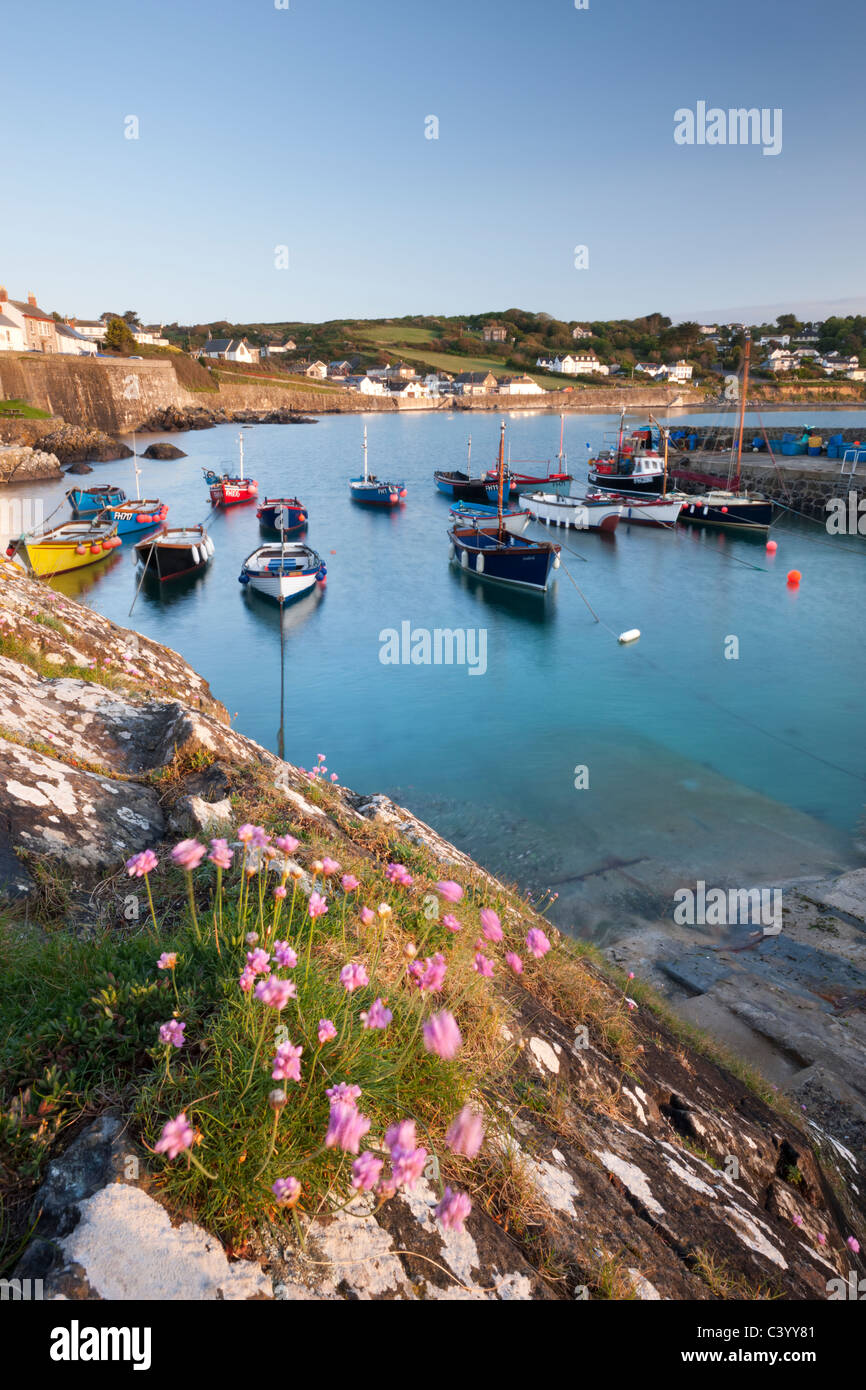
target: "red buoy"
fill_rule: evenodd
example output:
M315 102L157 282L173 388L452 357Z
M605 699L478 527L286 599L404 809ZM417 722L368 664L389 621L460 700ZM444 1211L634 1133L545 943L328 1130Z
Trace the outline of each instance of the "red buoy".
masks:
M801 580L801 572L798 570L792 570L788 572L787 579L788 585L791 587L798 587Z
M778 548L777 543L773 540L769 540L766 544L766 548L767 552L771 554L775 554Z

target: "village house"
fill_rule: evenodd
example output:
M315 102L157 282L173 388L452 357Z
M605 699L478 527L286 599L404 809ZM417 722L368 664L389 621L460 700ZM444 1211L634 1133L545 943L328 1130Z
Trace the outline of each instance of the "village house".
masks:
M496 322L492 322L484 325L482 332L482 337L485 342L494 342L505 343L508 339L508 329L506 325Z
M841 354L836 350L818 359L818 363L828 375L836 373L847 373L859 367L859 358L855 355L850 356Z
M395 379L388 384L388 395L399 400L428 398L429 394L427 387L419 380L402 381Z
M417 378L416 369L405 363L401 362L393 366L389 366L384 369L382 373L383 377L389 380L398 380L409 381Z
M344 383L349 390L357 392L365 396L381 397L387 394L386 389L382 381L368 376L358 376L354 375L346 377Z
M441 395L454 394L454 377L445 372L433 372L427 374L424 379L424 383L430 395L437 397Z
M56 353L58 349L55 321L53 317L38 307L35 296L31 293L26 302L10 300L4 287L0 287L0 312L20 328L24 337L24 350L46 353Z
M344 378L349 374L351 365L348 360L333 361L328 363L327 374L329 378Z
M305 364L302 374L310 378L325 380L328 375L328 369L327 364L318 359L308 364Z
M75 318L70 318L66 320L68 326L74 329L77 333L99 345L103 344L105 338L107 323L105 319L95 320L83 320Z
M545 358L538 358L536 365L545 370L570 375L589 375L594 374L609 375L609 368L606 364L602 364L594 353L582 353L574 355L568 354L563 357L557 356L553 359Z
M572 338L576 341L593 336L592 335L592 331L580 325L576 325L572 330Z
M5 288L0 287L0 350L7 351L25 351L27 346L25 330L22 322L8 312L8 297Z
M211 339L206 342L201 350L201 354L208 358L247 363L253 363L259 361L259 349L251 347L246 338L238 340L232 339Z
M691 380L693 375L693 366L688 364L685 360L681 359L672 366L666 368L668 379L672 381L683 382Z
M634 371L646 375L655 380L664 378L668 373L665 365L647 362L639 362L635 364Z
M477 396L487 394L495 390L497 383L496 377L490 372L467 372L457 374L454 381L454 394L465 396Z
M699 330L701 334L707 337L711 337L717 334L718 330L718 325L699 325Z
M147 327L132 328L132 336L138 344L165 347L169 346L169 340L163 336L162 326L151 325Z
M508 395L536 395L545 394L544 388L527 375L506 377L500 380L498 388L499 394Z
M279 344L273 343L263 346L261 350L261 356L268 357L282 355L296 350L296 344L294 340L289 339L283 344Z
M784 348L789 347L791 340L790 335L786 334L780 334L776 335L770 335L759 339L757 345L760 347L767 346L772 344Z
M96 356L99 346L95 340L84 335L77 330L75 326L64 323L57 323L56 328L58 353L67 355L88 356Z
M776 373L794 370L802 364L797 355L780 348L775 348L761 364L764 370Z

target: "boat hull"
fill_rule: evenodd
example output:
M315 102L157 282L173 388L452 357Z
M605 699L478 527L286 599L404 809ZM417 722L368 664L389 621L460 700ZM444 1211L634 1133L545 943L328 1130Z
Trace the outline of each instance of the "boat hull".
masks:
M736 494L710 493L705 496L690 498L682 507L679 517L679 522L710 527L718 529L766 533L772 523L773 507L771 500L741 497Z
M608 492L614 492L627 496L660 496L664 488L664 472L639 474L604 473L590 466L588 474L590 484L593 488Z
M621 495L622 513L623 524L649 526L669 529L676 525L683 505L681 500L662 497L654 498L640 498Z
M238 581L247 588L283 605L298 599L325 580L327 572L325 564L317 554L308 547L297 544L292 546L274 545L257 548L243 563Z
M503 497L517 497L521 494L541 491L559 496L569 496L573 479L572 475L556 474L547 477L518 474L511 474L504 480ZM486 483L487 496L492 504L498 501L498 483L495 477L488 476Z
M487 526L496 521L497 509L493 507L459 503L449 511L455 526ZM502 513L503 526L512 534L519 535L525 531L531 519L531 512L525 508L520 511Z
M7 549L7 555L18 557L29 572L38 577L49 578L93 565L106 559L121 545L114 525L94 528L69 522L40 537L23 537Z
M487 489L487 482L483 479L472 479L467 474L459 472L437 472L433 474L437 487L441 492L457 501L488 503Z
M449 534L452 562L485 581L538 592L547 591L554 570L559 564L559 547L546 543L534 543L507 533L501 539L496 528L473 528L455 527Z
M101 486L92 488L72 488L66 494L73 516L77 518L97 515L108 508L123 503L126 499L126 494L120 487Z
M619 502L572 497L563 498L552 493L521 493L519 499L522 505L528 508L535 519L544 524L582 530L593 530L608 534L615 532L623 512L623 507Z
M358 478L350 480L350 494L353 501L362 505L385 507L399 506L405 499L407 490L404 482L390 482Z
M107 515L116 524L119 536L141 535L163 524L168 514L168 504L153 502L142 502L110 508Z
M225 480L210 486L211 506L218 507L228 507L256 500L258 489L256 480Z
M135 548L137 562L143 566L146 576L161 583L203 571L215 554L213 542L203 527L198 527L187 532L175 531L165 531L136 543Z
M302 531L308 524L308 512L296 499L266 499L257 511L257 517L262 527L287 535Z

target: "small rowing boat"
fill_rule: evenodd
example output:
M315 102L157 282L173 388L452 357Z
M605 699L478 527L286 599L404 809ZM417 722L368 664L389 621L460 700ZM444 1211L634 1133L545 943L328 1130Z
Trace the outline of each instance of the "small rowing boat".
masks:
M201 571L210 563L215 551L214 545L204 526L200 525L177 528L163 528L155 535L144 538L135 544L136 561L142 565L146 576L163 582Z
M615 531L623 512L622 504L598 493L587 493L584 497L570 496L564 497L552 492L541 491L520 494L520 504L529 509L535 519L549 526L557 526L583 530L595 530L609 535Z
M479 526L490 525L498 516L497 507L476 503L457 502L450 509L450 516L456 525L469 526L475 525ZM502 511L502 525L513 534L522 534L531 520L531 512L525 507L518 511Z
M88 487L79 487L71 489L66 493L74 518L93 516L104 511L109 507L121 504L126 500L126 495L122 488L112 485L95 485Z
M262 527L288 535L301 530L308 524L308 511L297 498L270 498L264 500L258 509L256 515Z
M23 535L6 548L7 557L19 560L27 571L34 575L47 578L91 565L108 558L121 544L115 524L81 521L64 523L40 533Z
M327 570L319 555L309 547L299 542L286 544L267 544L258 548L244 560L238 582L284 605L309 592L316 584L325 582Z

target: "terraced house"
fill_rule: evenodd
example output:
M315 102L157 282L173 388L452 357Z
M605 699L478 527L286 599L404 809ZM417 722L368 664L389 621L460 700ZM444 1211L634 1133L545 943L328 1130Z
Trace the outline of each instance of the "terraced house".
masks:
M55 322L53 316L39 308L35 296L30 292L27 301L9 300L5 288L0 288L0 313L12 323L17 325L24 335L24 350L48 353L58 353L58 343Z

